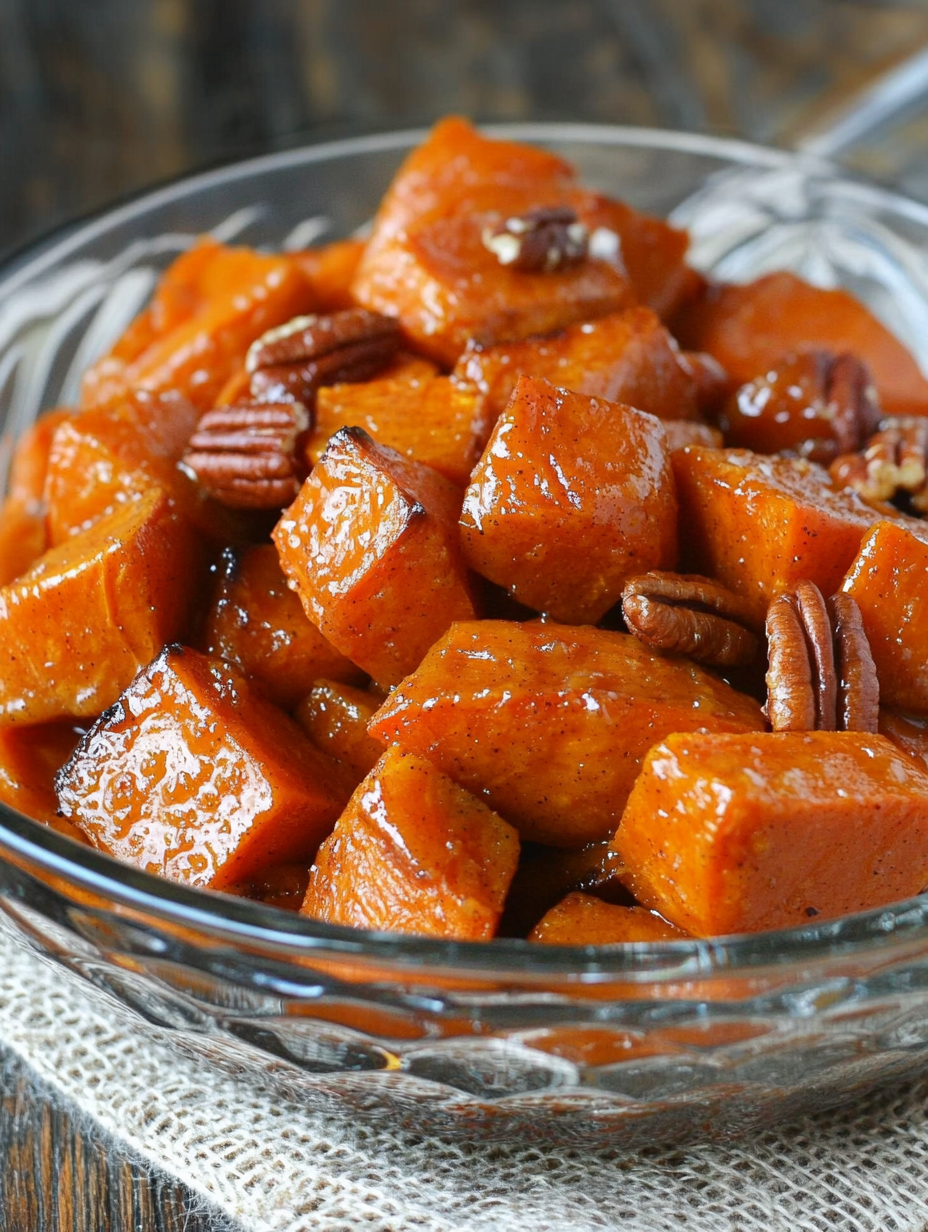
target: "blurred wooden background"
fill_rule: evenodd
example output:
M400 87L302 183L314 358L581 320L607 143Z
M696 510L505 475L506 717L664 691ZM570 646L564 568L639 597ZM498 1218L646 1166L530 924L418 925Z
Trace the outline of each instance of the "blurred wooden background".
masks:
M0 0L0 256L68 219L168 177L223 160L335 136L425 124L451 110L482 120L559 119L669 126L787 145L817 126L881 73L928 45L928 2L911 0ZM220 1227L182 1185L118 1154L96 1131L53 1102L24 1066L0 1049L0 1227L6 1232L216 1232ZM928 199L928 110L928 105L851 152L849 162Z
M335 135L426 123L447 111L459 111L481 120L548 118L659 125L743 136L760 142L787 143L829 108L928 40L928 7L923 0L121 0L0 0L0 254L61 222L159 180L222 160ZM928 188L928 174L919 179L920 144L928 134L924 121L891 145L882 142L870 151L870 169L886 176L906 175Z

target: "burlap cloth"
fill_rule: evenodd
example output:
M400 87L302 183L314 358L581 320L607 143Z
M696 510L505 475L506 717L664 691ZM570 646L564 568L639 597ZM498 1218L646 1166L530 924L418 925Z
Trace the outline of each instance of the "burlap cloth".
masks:
M361 1228L376 1232L517 1230L521 1232L579 1232L591 1229L656 1232L679 1228L692 1232L831 1232L922 1232L928 1225L928 1078L874 1094L849 1111L813 1118L733 1144L701 1143L684 1148L602 1152L539 1146L453 1143L378 1129L282 1101L255 1085L214 1075L182 1056L149 1027L137 1027L75 977L25 949L0 929L0 1039L117 1142L183 1180L210 1204L250 1230L346 1232Z

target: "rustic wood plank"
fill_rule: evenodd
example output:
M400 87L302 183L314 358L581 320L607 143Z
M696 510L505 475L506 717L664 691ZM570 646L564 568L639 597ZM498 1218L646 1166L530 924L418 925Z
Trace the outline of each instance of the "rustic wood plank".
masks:
M484 121L547 118L678 126L780 143L887 66L928 42L928 12L924 5L890 0L686 0L395 0L134 0L97 0L90 6L62 0L6 0L0 14L0 252L62 220L101 205L115 196L191 168L264 149L344 133L423 124L448 111L466 112Z
M124 1154L96 1128L57 1099L15 1055L0 1048L0 1225L4 1232L234 1232L234 1226L220 1216L204 1211L202 1202L184 1186Z

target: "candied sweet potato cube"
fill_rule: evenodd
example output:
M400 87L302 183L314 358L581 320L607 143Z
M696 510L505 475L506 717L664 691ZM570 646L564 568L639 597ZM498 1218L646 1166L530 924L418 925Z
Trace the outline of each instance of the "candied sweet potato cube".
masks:
M141 498L125 502L86 531L45 553L28 572L0 592L0 724L33 724L64 716L95 716L114 702L139 669L167 642L182 634L198 592L200 554L189 527L173 512L164 494L154 489Z
M627 866L626 881L639 901L699 937L786 927L870 909L917 894L928 885L928 775L881 735L817 731L750 735L674 733L652 749L631 794L613 844Z
M571 203L592 234L601 228L618 236L622 261L640 303L652 309L666 322L675 316L680 308L697 294L703 283L702 276L687 266L685 260L689 239L687 232L672 226L662 219L639 212L625 203L583 190L575 190L571 197Z
M834 593L858 550L865 532L881 516L849 490L834 490L823 468L803 460L756 455L746 450L719 450L693 446L672 453L678 500L681 556L690 570L717 578L753 604L755 618L762 626L768 604L779 591L792 588L802 578L812 579L825 596Z
M632 636L594 628L484 620L454 625L426 656L419 668L391 693L370 724L371 736L433 760L443 771L481 797L520 830L522 837L554 846L577 847L611 835L648 747L666 734L680 730L749 731L764 728L759 705L690 662L654 655Z
M153 488L159 488L185 510L196 501L196 492L193 483L177 469L176 462L142 426L128 408L96 408L77 415L63 423L56 432L51 445L45 492L48 509L49 538L52 545L60 544L75 532L85 529L117 503L139 496ZM196 424L192 416L191 431Z
M273 534L283 568L309 616L333 645L385 687L397 682L420 662L427 648L456 620L473 618L474 606L458 541L459 490L435 471L373 441L362 429L346 428L337 433L290 508L285 511Z
M410 351L401 349L380 372L377 379L388 380L402 380L417 383L423 383L441 374L441 369L432 361Z
M272 865L310 859L349 798L338 767L310 743L295 723L251 689L238 671L224 662L176 645L166 647L90 730L56 780L61 810L102 850L147 871L203 888L221 889L253 880Z
M18 441L11 460L5 498L0 506L0 586L6 585L26 571L49 547L44 492L50 447L55 431L73 413L65 408L58 408L44 413Z
M473 570L507 588L518 601L568 624L594 623L619 600L627 576L653 568L673 568L677 553L677 510L673 475L660 421L633 408L555 388L543 379L522 377L495 427L465 495L460 525L464 553Z
M83 733L72 721L61 720L33 727L0 727L0 801L22 813L86 844L85 836L65 819L58 816L58 803L54 784L56 774L71 756Z
M672 453L678 449L683 449L690 445L698 445L719 449L723 447L723 437L720 430L708 424L686 420L664 420L663 424L666 438L668 452Z
M573 892L546 913L529 935L528 940L548 945L601 945L632 942L647 942L681 940L687 937L686 933L645 908L612 904L580 892Z
M863 540L841 586L858 604L877 670L881 701L887 705L922 712L928 711L928 543L905 526L887 519L876 523ZM923 523L915 522L913 528L922 536L928 533Z
M344 384L320 388L317 396L315 425L307 444L307 458L313 464L317 463L332 436L342 427L360 427L375 440L434 469L460 487L465 486L486 442L490 426L486 419L485 399L473 385L446 377L435 377L426 381L401 377L383 377L366 383Z
M518 859L519 841L515 830L485 805L422 758L389 749L356 790L330 837L323 842L312 867L302 913L329 923L437 936L457 940L487 940L494 934Z
M310 287L315 298L314 311L326 313L345 310L357 306L350 289L365 247L365 241L357 239L344 239L294 253L292 258L299 268Z
M41 503L44 497L45 484L52 441L59 426L75 414L70 408L56 408L42 414L35 423L18 441L11 460L6 490L7 497L28 502Z
M140 496L152 488L160 488L183 517L207 535L222 542L239 542L250 535L252 520L245 511L230 509L209 498L176 464L200 413L185 399L132 394L108 407L91 408L63 422L55 433L51 444L45 490L49 544L56 545L89 525L120 502Z
M383 745L368 735L367 727L382 700L371 693L338 681L320 679L296 709L295 717L316 746L361 776L367 775L383 753Z
M207 616L202 641L207 654L231 661L276 704L288 710L302 699L320 676L353 683L363 681L363 673L328 642L314 624L308 620L299 599L287 585L274 544L256 544L239 553L228 549L223 553L218 581Z
M459 360L454 373L486 393L488 418L493 424L506 405L521 375L546 379L557 387L626 404L664 419L693 419L697 413L697 381L681 364L676 343L651 309L638 306L591 321L573 325L557 335L488 347L470 343Z
M133 388L157 392L172 390L186 395L201 411L211 407L224 384L241 367L250 343L267 330L313 308L314 296L300 268L290 256L269 256L247 248L228 248L206 238L174 262L161 279L150 306L133 323L111 351L88 371L83 382L83 406L107 405Z
M46 518L42 505L19 498L9 497L0 506L0 586L6 586L27 571L44 553L48 545Z
M774 272L744 286L713 286L687 309L675 330L682 346L714 355L738 385L754 379L787 353L815 349L852 353L869 365L885 413L892 415L928 414L928 383L908 350L863 305L845 290L814 287L788 272Z
M541 149L483 137L462 119L448 119L437 125L428 139L404 162L382 204L352 286L352 293L362 306L396 316L417 349L442 363L453 364L471 337L488 343L521 339L537 333L551 333L574 322L601 316L634 303L634 294L618 252L610 259L592 258L577 265L548 272L529 272L503 265L483 243L483 230L509 217L540 208L570 206L574 172L562 159Z

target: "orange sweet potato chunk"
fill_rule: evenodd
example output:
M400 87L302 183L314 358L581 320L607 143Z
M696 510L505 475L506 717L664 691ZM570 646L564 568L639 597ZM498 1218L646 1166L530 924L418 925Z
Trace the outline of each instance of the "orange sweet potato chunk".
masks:
M229 248L206 238L175 261L162 277L151 304L129 327L110 353L88 370L83 383L82 400L85 407L107 405L135 388L158 393L170 390L183 394L202 410L210 408L222 387L242 365L250 343L267 330L313 308L315 297L298 265L288 256L268 256L247 248Z
M368 774L383 753L383 745L368 735L367 728L381 701L374 694L337 681L319 679L295 711L295 717L316 746L361 776Z
M123 504L82 533L44 554L27 573L0 591L0 724L33 724L64 716L95 716L114 702L136 673L165 643L183 634L200 585L200 553L189 528L172 510L163 493L154 489L145 496Z
M42 505L11 497L0 503L0 586L6 586L24 573L35 563L48 547L46 520Z
M318 677L349 682L361 682L364 674L327 641L316 626L308 620L298 597L289 588L280 567L278 554L273 544L256 544L240 553L229 550L223 553L218 582L206 619L202 643L207 653L237 665L276 704L289 710L309 692Z
M58 806L54 783L56 774L71 756L84 731L69 721L58 721L34 727L0 727L0 800L21 813L84 843L87 839L71 823L57 814Z
M697 416L697 381L681 364L676 343L651 309L637 306L593 321L573 325L557 335L490 347L470 343L456 365L455 374L473 383L486 394L488 415L492 424L506 406L520 375L543 378L555 385L581 394L621 402L664 419L691 419Z
M55 431L73 413L65 408L57 408L43 414L18 442L11 461L5 498L0 506L0 586L6 585L22 574L42 555L49 545L47 532L44 493L50 447Z
M571 197L571 203L592 234L600 228L619 236L621 258L639 302L653 310L663 321L670 321L682 307L696 296L704 282L702 276L687 266L685 260L689 239L687 232L671 226L665 220L636 211L626 203L584 190L575 190Z
M689 570L715 577L752 603L757 622L762 625L771 598L806 577L815 582L825 596L835 592L869 528L881 516L849 490L834 490L824 469L803 460L756 455L746 450L721 450L692 446L671 454L678 496L681 555Z
M877 669L881 701L887 705L920 712L928 711L928 543L898 522L884 520L876 523L864 539L841 587L857 601ZM920 534L926 534L922 523L914 523Z
M315 298L314 311L325 313L345 310L357 306L350 289L365 247L365 241L357 239L344 239L296 253L292 257L309 285Z
M792 926L874 908L920 893L928 884L928 775L883 737L853 732L815 732L753 735L673 734L651 750L627 805L613 845L627 866L626 882L640 902L696 936L712 936Z
M660 658L629 635L590 628L487 620L457 624L431 649L419 668L391 693L369 727L372 737L428 758L516 826L523 838L561 847L578 847L613 834L647 748L670 732L699 729L744 732L764 728L758 704L686 660Z
M129 407L88 410L66 421L57 429L51 444L45 491L48 513L49 540L53 546L64 542L71 534L85 529L119 502L138 497L156 486L185 510L197 501L194 484L176 468L176 461L140 424ZM196 422L195 412L190 419L191 432Z
M254 880L270 866L310 859L343 808L348 796L337 766L312 746L294 722L250 689L246 680L230 665L176 645L165 648L88 733L57 779L60 809L103 851L153 873L200 887L218 889Z
M222 542L238 542L248 537L253 521L242 511L229 509L210 499L176 464L200 414L188 400L169 395L154 397L136 392L110 406L88 409L62 423L52 438L45 487L49 544L56 545L87 526L121 502L138 497L156 486L166 493L177 512L205 534Z
M721 450L723 444L723 436L720 430L708 424L685 420L663 420L663 425L669 454L691 445L699 445Z
M705 296L695 301L675 327L682 346L714 355L738 385L755 378L788 352L817 349L852 353L869 365L886 415L928 414L928 383L908 350L854 297L842 289L823 289L809 285L789 272L772 273L744 286L711 287Z
M314 428L307 443L307 458L311 464L318 463L330 439L341 427L360 427L375 440L406 457L422 462L461 487L465 486L486 442L490 426L486 417L485 399L473 385L446 377L418 380L400 376L382 378L364 383L344 384L320 388L317 397Z
M377 379L390 380L402 380L417 383L423 383L441 374L441 369L432 361L410 351L401 349L394 356L391 360L380 372Z
M443 937L456 940L487 940L494 934L518 859L519 841L515 830L484 804L423 759L390 748L361 783L331 835L318 850L301 913L331 923Z
M306 613L333 645L385 687L396 683L417 666L428 648L456 620L473 618L474 606L458 541L459 490L435 471L373 441L362 429L349 428L339 431L273 532L283 570L301 599Z
M536 208L571 205L574 181L572 168L555 155L538 148L485 138L463 120L444 119L403 164L381 206L351 290L360 305L396 316L417 349L442 363L453 364L472 337L491 344L556 331L576 321L593 319L631 304L635 296L620 257L589 260L571 268L545 273L524 272L502 265L481 241L484 228Z
M507 589L519 602L569 624L595 623L619 600L624 582L632 573L674 567L677 553L677 509L673 476L661 421L630 407L562 390L542 379L522 377L495 427L465 495L461 521L462 545L471 568Z
M35 423L18 441L11 460L6 492L8 498L40 503L43 499L52 441L59 426L71 418L74 413L70 408L56 408L42 414Z
M574 891L544 915L529 935L528 941L551 945L600 945L633 942L654 942L686 939L687 934L645 908L610 904L592 896Z

